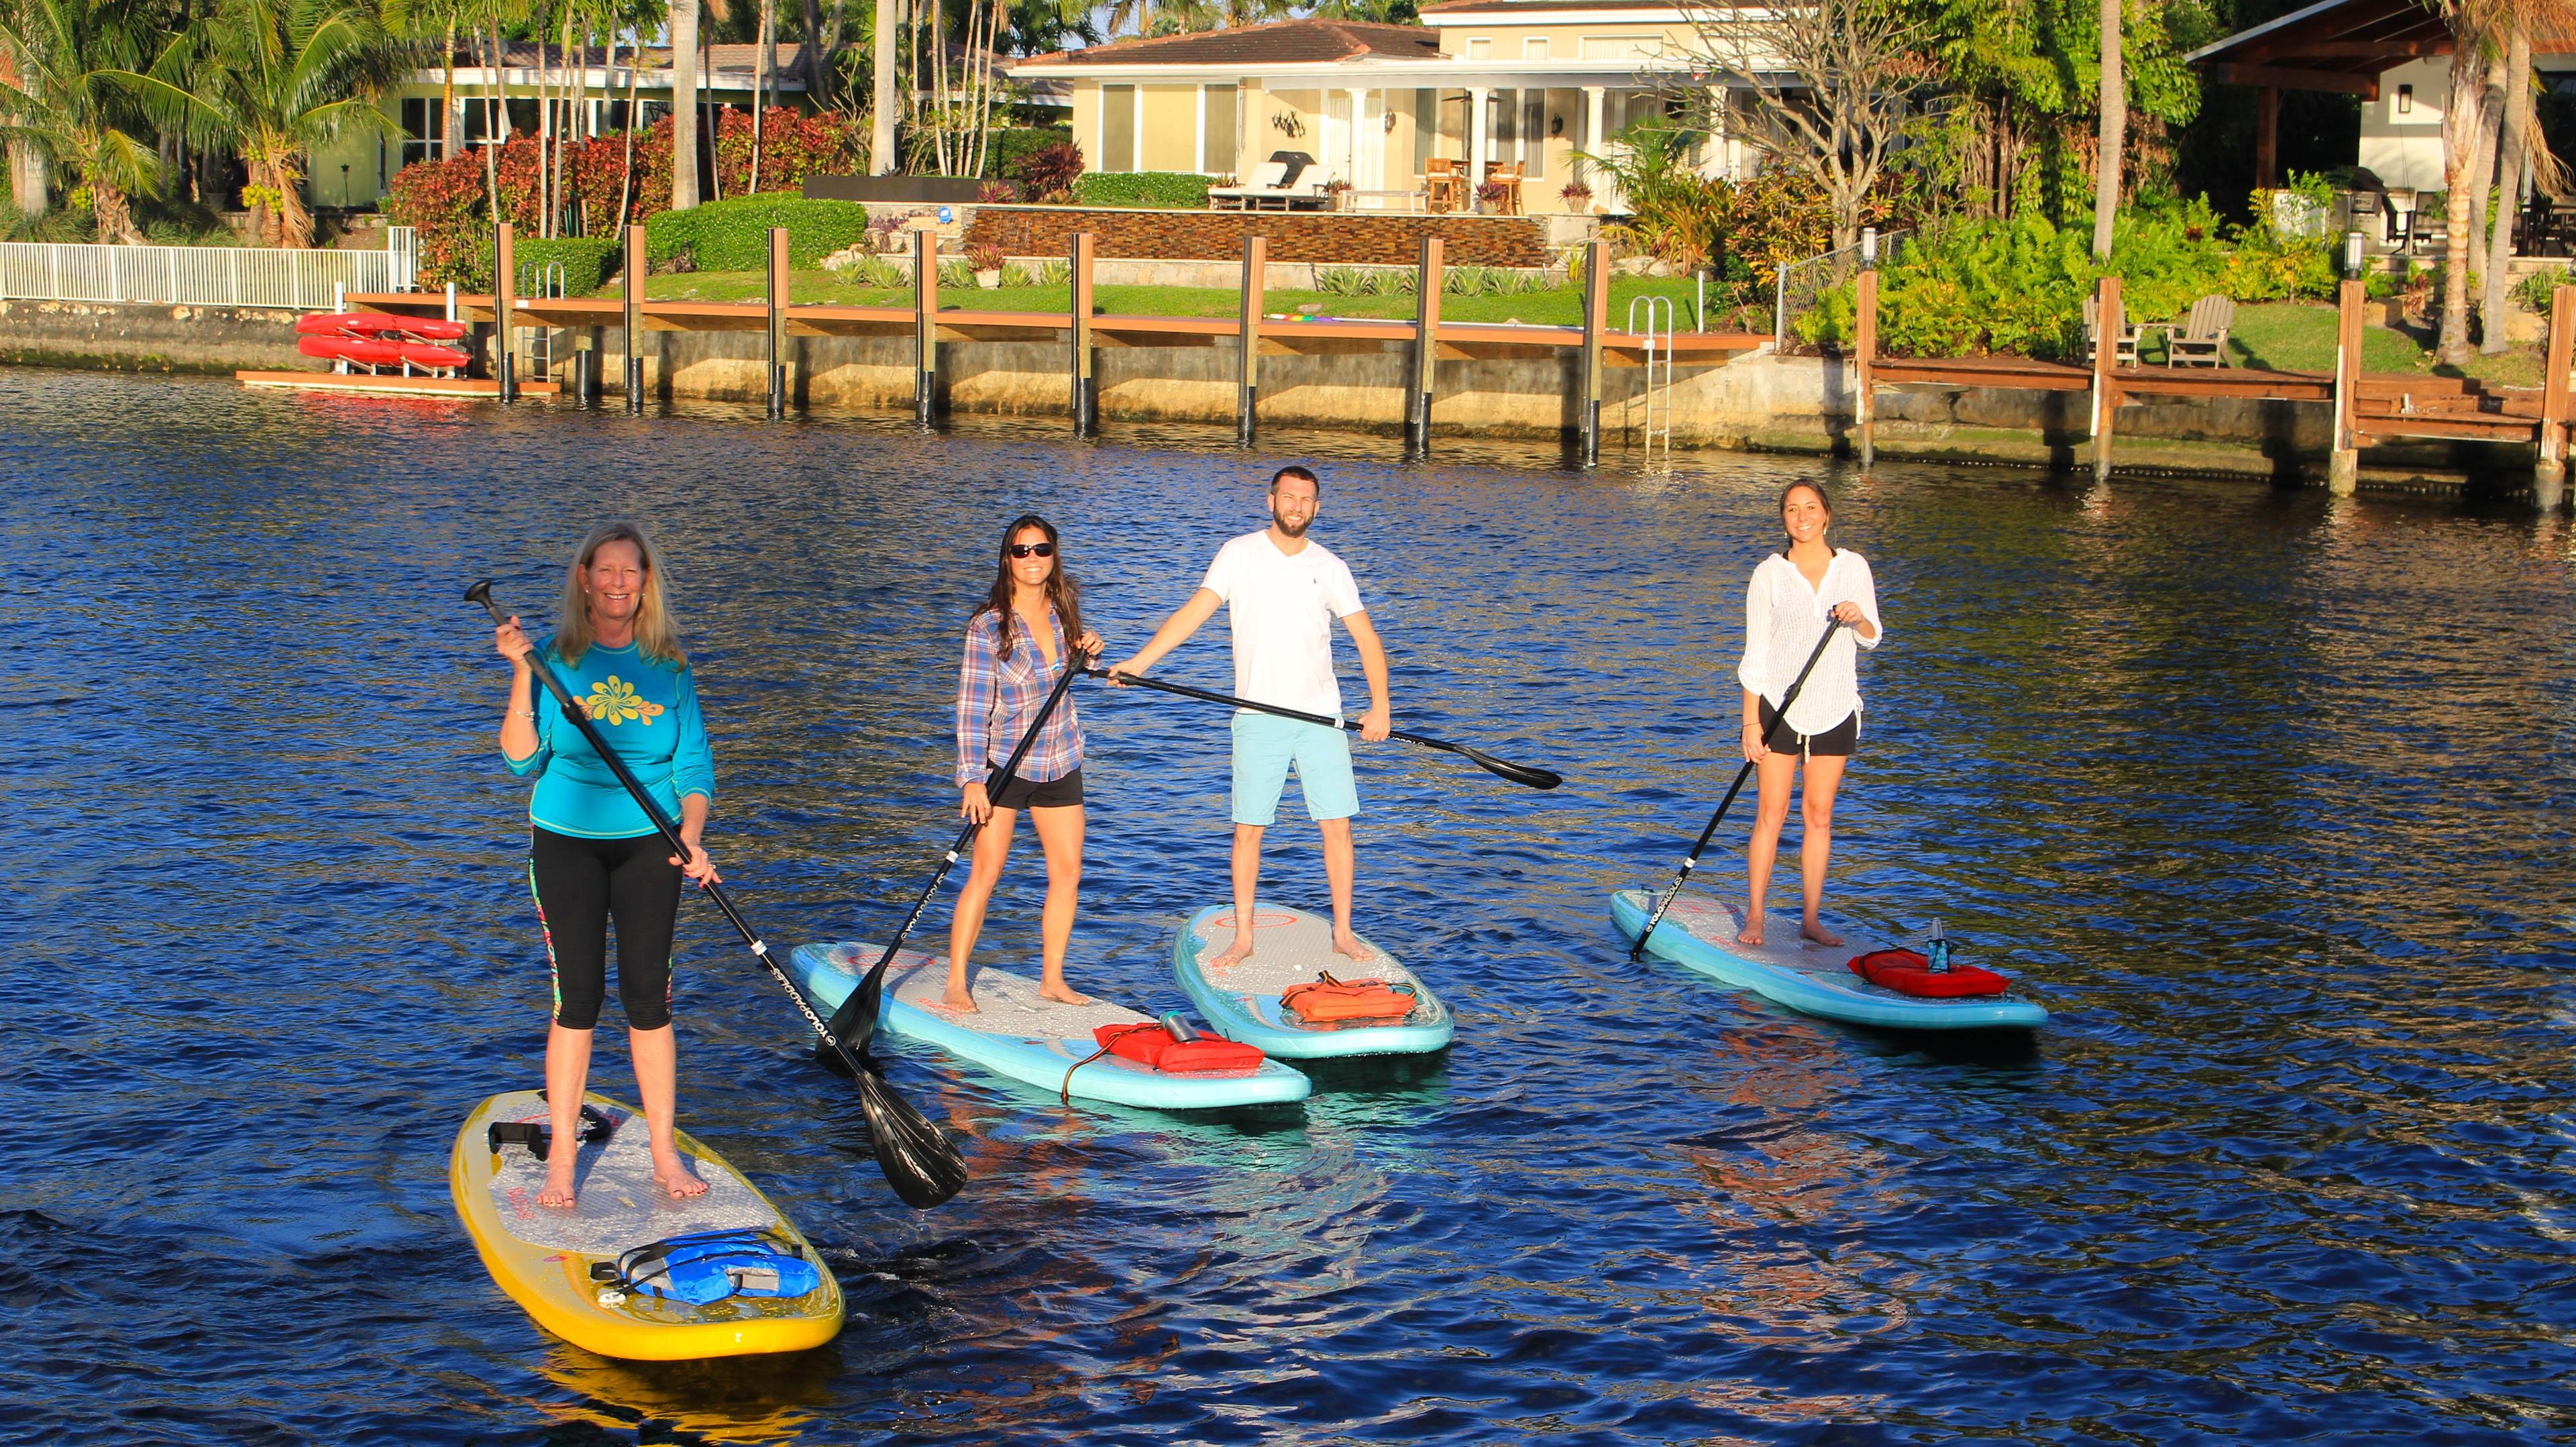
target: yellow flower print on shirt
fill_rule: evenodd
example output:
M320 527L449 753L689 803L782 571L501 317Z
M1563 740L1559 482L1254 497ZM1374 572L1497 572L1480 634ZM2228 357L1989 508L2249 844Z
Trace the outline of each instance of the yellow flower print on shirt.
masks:
M584 711L596 722L613 725L638 719L648 728L654 719L666 711L665 706L642 699L633 685L614 675L595 685L589 697L583 701Z

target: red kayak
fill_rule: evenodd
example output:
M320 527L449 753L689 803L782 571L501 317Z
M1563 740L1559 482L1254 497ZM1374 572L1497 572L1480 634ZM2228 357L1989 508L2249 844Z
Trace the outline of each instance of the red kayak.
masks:
M299 336L374 336L397 334L424 341L458 340L470 332L468 324L437 319L395 316L381 313L309 313L299 318L296 328Z
M298 349L301 354L326 360L345 361L367 366L398 366L406 361L406 344L398 341L345 336L305 336L300 340Z

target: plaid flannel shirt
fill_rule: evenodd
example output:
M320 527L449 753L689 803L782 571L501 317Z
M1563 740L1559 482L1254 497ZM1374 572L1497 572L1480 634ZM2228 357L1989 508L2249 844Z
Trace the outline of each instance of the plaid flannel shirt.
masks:
M998 656L1003 620L991 611L979 613L966 631L956 707L957 786L983 781L1001 768L1071 661L1062 622L1050 608L1049 621L1055 640L1055 662L1050 665L1017 617L1009 619L1017 635L1009 658ZM1080 766L1084 743L1075 702L1069 693L1055 708L1014 776L1030 783L1064 778Z

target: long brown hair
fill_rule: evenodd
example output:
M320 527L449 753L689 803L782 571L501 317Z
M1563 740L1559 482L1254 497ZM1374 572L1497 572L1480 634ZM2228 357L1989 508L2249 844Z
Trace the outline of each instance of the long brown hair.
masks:
M554 649L567 665L577 666L595 639L588 612L585 573L602 547L614 541L630 542L638 550L645 576L634 624L634 638L643 656L681 667L687 663L662 590L663 569L657 551L637 524L620 520L599 525L586 537L570 563L560 603Z
M1004 530L998 551L995 582L974 617L989 611L997 615L1000 633L996 656L1007 659L1013 650L1015 616L1013 606L1015 583L1011 567L1010 547L1020 532L1035 527L1055 549L1044 589L1068 643L1082 634L1079 609L1080 587L1066 570L1064 550L1056 527L1035 514L1022 514Z

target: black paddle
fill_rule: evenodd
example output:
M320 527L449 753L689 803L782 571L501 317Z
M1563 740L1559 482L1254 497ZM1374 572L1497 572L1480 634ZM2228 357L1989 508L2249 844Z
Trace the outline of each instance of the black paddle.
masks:
M1211 691L1094 667L1083 670L1118 684L1142 687L1208 702L1234 706L1358 733L1360 722L1259 703ZM1535 789L1554 789L1562 783L1562 777L1554 771L1511 763L1464 745L1399 730L1390 730L1389 737L1432 749L1459 754L1492 774Z
M837 1037L796 984L771 957L771 951L716 883L709 881L702 886L758 959L788 994L823 1042L847 1063L856 1082L882 1171L898 1195L913 1208L927 1209L953 1198L969 1178L961 1151L948 1136L893 1090L869 1058ZM533 652L528 659L535 676L683 861L691 854L675 826L542 658ZM469 587L464 598L485 608L497 625L507 624L511 617L492 600L489 579Z
M1647 941L1685 885L1705 849L1757 764L1747 759L1690 852L1681 863L1678 872L1633 944L1629 958L1632 963L1641 959ZM1810 672L1843 622L1839 618L1829 619L1828 626L1781 701L1771 729L1764 734L1766 749L1784 723Z
M947 874L983 827L982 821L971 821L962 828L879 960L831 1018L829 1035L856 1042L861 1049L871 1039L880 1009L885 973ZM988 783L988 801L1015 779L1017 770L1075 677L1085 671L1079 646L1071 649L1072 666L1067 668L998 773ZM817 1060L830 1059L818 1048Z

